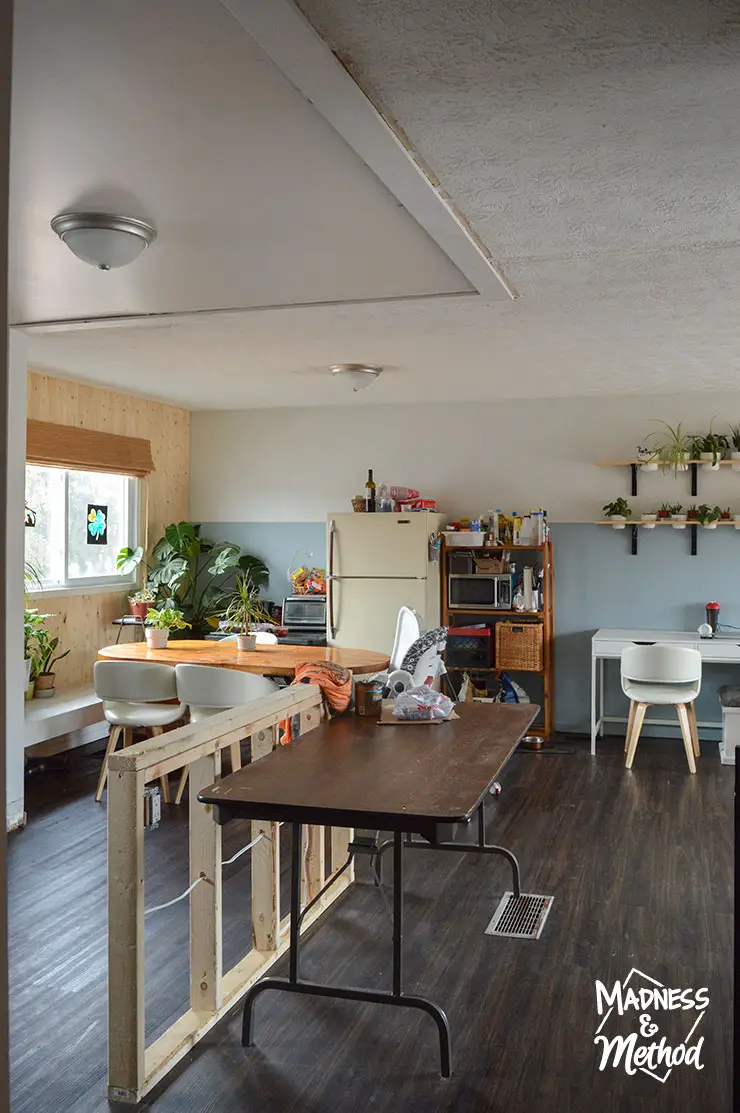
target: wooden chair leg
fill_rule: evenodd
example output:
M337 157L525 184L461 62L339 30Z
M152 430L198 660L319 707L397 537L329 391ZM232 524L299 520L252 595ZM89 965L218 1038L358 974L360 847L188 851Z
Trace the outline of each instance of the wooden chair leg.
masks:
M239 741L231 744L229 748L230 752L231 771L235 772L241 769L241 749Z
M630 701L630 706L626 731L624 749L625 753L627 752L633 725L636 705L634 701Z
M160 778L160 787L164 803L171 803L169 777L163 774ZM163 732L163 727L159 726L151 728L153 737L160 736Z
M133 744L133 728L127 727L122 728L123 734L123 748L127 748Z
M103 761L95 797L96 802L100 802L107 781L109 756L113 753L117 745L122 728L114 725L111 729Z
M175 804L179 805L181 802L185 787L188 779L189 771L189 766L184 766L181 772L180 779L175 797Z
M686 704L681 703L676 705L679 720L690 772L696 774L696 767L694 754L693 737L690 722L689 715Z
M635 754L648 704L640 702L636 704L633 718L632 729L629 740L626 762L626 768L631 770Z
M696 717L695 703L691 702L687 707L692 734L693 750L696 757L700 756L700 746L698 736L698 731Z

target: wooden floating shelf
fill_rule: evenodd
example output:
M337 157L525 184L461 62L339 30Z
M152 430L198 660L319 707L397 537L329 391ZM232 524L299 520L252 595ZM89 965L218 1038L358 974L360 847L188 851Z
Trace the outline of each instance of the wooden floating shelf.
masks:
M643 469L647 461L636 459L632 459L621 461L607 461L597 462L596 466L603 467L622 467L637 466ZM709 461L700 459L690 459L686 461L686 466L695 465L699 467L704 467L705 470L715 470ZM718 467L735 465L740 471L740 460L734 460L722 459L717 461ZM657 462L657 471L674 471L673 464ZM651 468L650 471L655 471L655 468Z
M652 528L658 526L671 526L675 528L684 528L689 526L706 529L708 528L695 519L687 519L683 521L675 521L671 519L663 519L652 522L646 522L640 519L615 523L610 519L596 521L592 524L608 526L614 529L619 529L629 527L635 527ZM736 522L731 520L719 520L712 524L714 528L722 526L726 527L731 526L740 530L740 521Z

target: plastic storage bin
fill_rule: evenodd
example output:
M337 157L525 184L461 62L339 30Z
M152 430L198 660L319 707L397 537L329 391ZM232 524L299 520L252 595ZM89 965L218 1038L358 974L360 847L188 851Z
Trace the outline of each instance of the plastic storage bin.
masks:
M462 668L473 671L477 668L490 668L493 663L493 641L491 627L449 627L447 637L445 662L448 667Z

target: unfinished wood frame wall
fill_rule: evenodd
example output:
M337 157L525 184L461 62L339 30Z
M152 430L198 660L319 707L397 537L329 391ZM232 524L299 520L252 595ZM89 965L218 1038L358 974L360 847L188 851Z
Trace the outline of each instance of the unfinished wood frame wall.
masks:
M280 832L278 823L254 821L252 838L264 833L265 837L252 848L252 948L229 972L222 969L221 893L222 889L221 828L214 823L210 806L198 803L197 793L219 777L222 751L250 738L252 762L263 757L278 745L278 723L289 717L299 717L301 735L314 728L321 720L321 692L317 686L299 685L157 737L111 755L108 787L109 1059L109 1099L131 1103L140 1101L288 949L289 916L281 919L279 890ZM190 895L190 1009L148 1048L145 1042L144 870L144 785L185 766L189 766L189 883L202 879ZM349 829L331 830L331 874L326 873L324 828L310 825L307 835L304 905L318 893L328 878L346 861ZM305 917L302 931L312 925L355 879L352 866L343 873Z

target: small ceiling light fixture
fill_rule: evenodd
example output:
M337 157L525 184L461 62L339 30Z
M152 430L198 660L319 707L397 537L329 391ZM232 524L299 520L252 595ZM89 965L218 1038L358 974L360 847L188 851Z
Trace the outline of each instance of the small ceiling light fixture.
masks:
M379 377L382 372L383 368L354 363L343 363L332 365L329 369L333 377L350 385L353 391L357 392L365 389Z
M131 217L99 212L69 212L59 214L51 220L51 228L79 259L104 271L125 266L134 261L156 238L157 232L151 225Z

